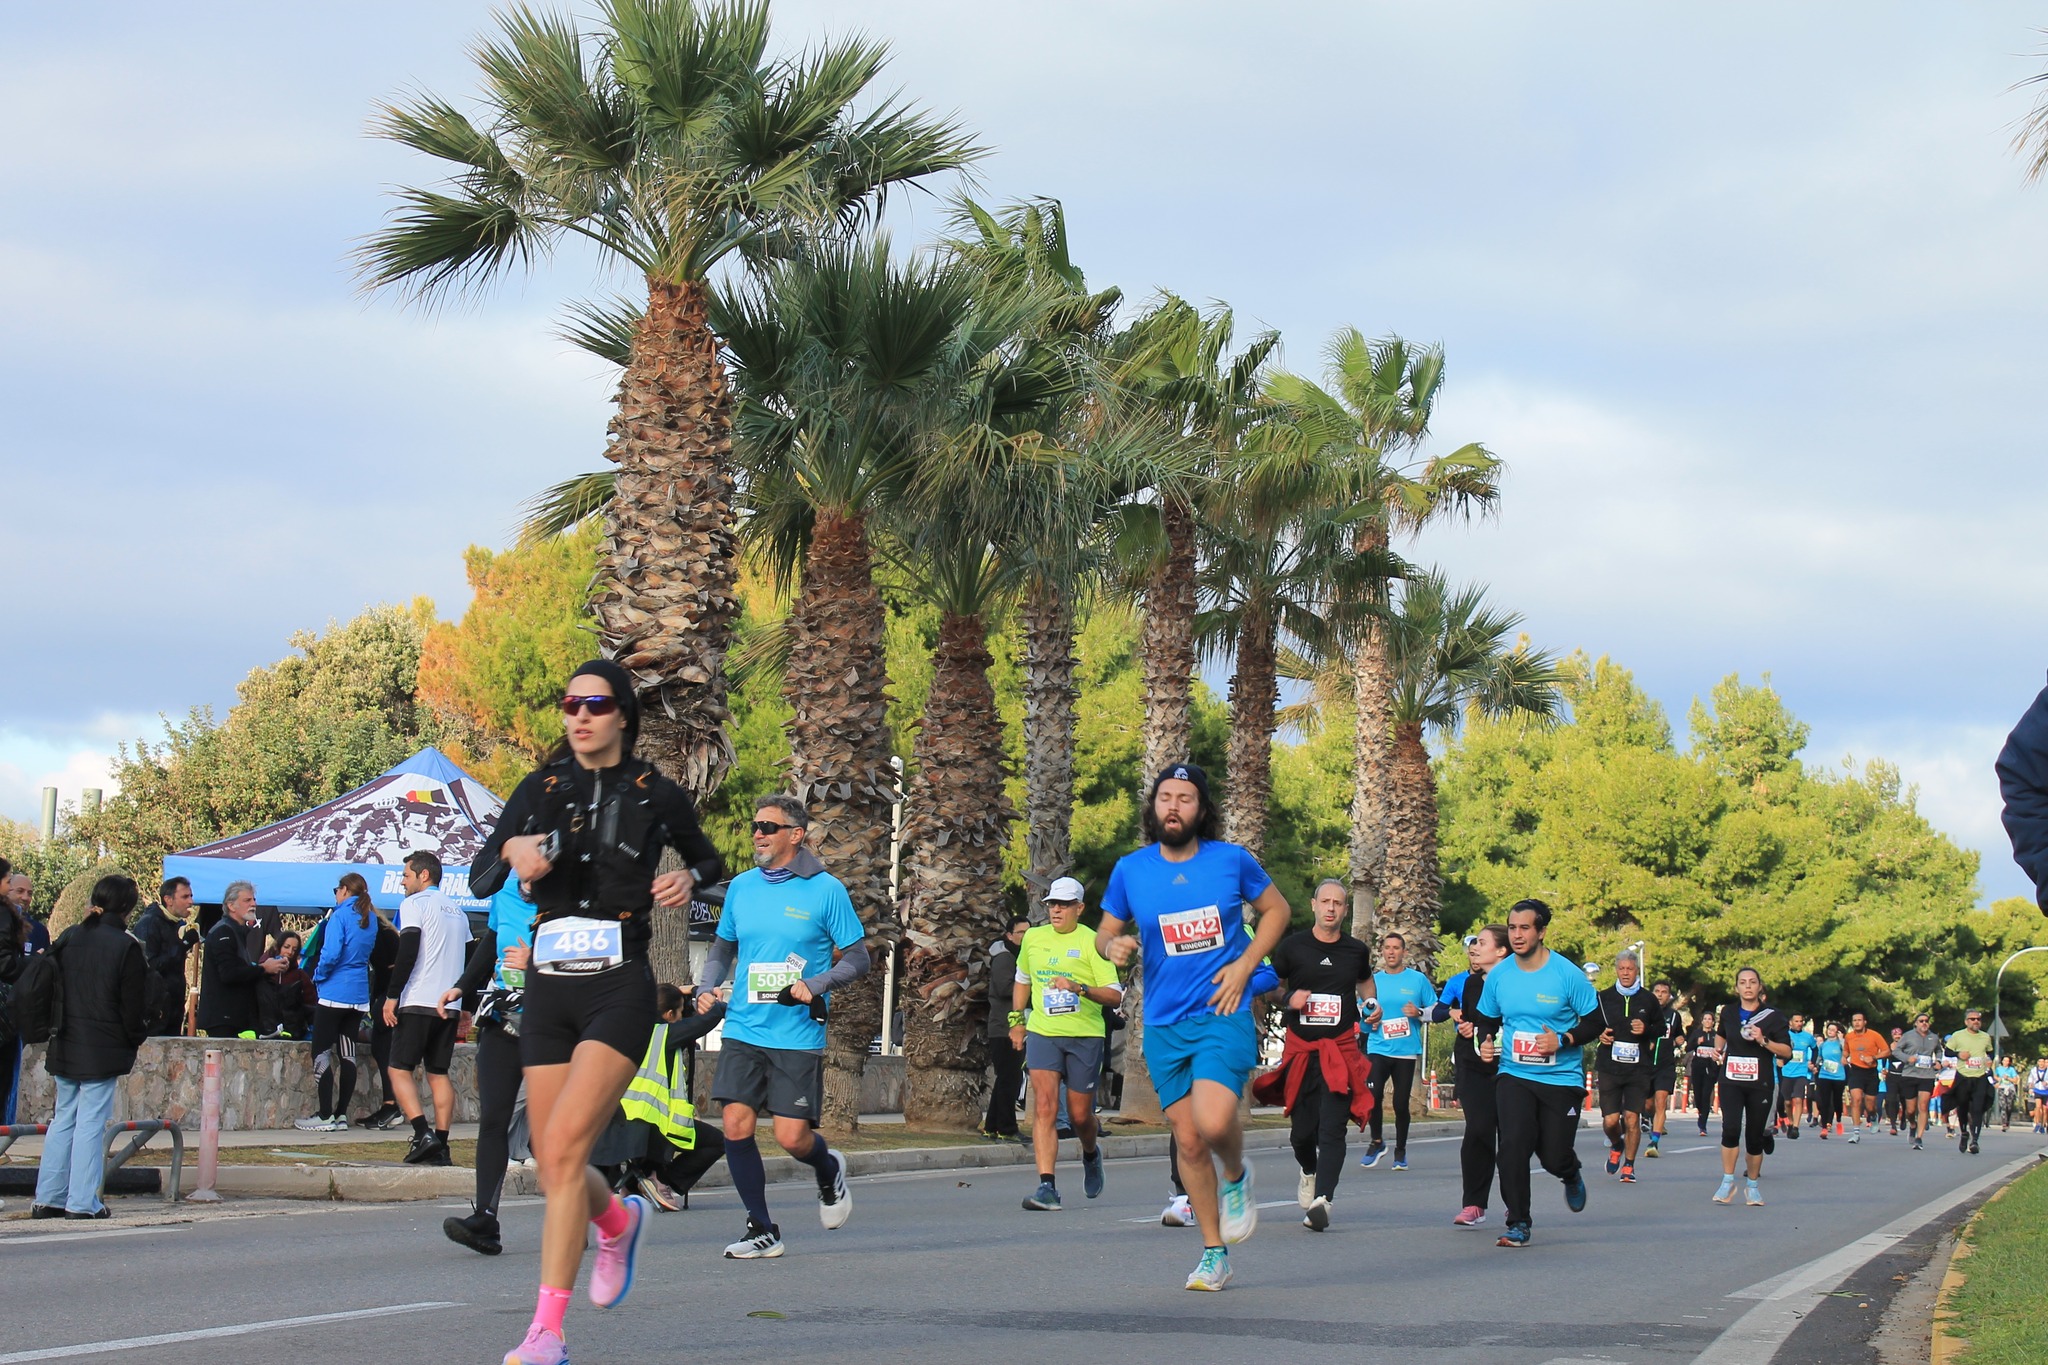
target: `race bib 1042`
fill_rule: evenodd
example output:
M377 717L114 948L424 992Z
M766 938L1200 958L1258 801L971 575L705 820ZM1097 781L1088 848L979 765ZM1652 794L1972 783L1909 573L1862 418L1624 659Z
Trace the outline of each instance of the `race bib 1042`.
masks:
M1557 1061L1556 1053L1543 1053L1538 1049L1544 1035L1535 1032L1515 1031L1511 1038L1511 1056L1515 1062L1528 1066L1555 1066Z
M1731 1056L1726 1059L1725 1067L1726 1075L1729 1080L1740 1082L1756 1082L1760 1077L1760 1059L1753 1056Z
M1162 914L1158 922L1165 951L1170 956L1198 955L1221 947L1224 943L1224 923L1219 907L1211 906L1192 910Z
M534 931L532 962L537 970L552 975L588 974L606 970L623 962L621 927L618 922L571 917L545 922Z
M1300 1017L1305 1026L1334 1026L1342 1022L1342 997L1334 994L1310 993Z

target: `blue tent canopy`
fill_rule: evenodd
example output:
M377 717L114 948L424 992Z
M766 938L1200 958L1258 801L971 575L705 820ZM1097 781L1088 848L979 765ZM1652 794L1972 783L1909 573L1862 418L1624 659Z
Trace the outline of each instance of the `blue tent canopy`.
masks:
M351 871L362 874L378 906L394 910L402 900L401 865L407 853L423 849L435 852L443 862L443 890L463 908L480 909L487 903L469 896L468 869L503 806L500 799L430 746L357 789L283 821L172 855L165 860L165 876L189 878L197 902L219 903L229 882L245 879L255 885L258 903L286 909L324 910L332 905L338 877Z

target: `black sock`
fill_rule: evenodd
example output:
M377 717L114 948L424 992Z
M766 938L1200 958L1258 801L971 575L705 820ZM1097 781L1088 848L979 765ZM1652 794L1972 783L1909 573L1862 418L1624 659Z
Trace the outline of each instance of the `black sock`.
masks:
M1040 1171L1041 1184L1050 1185L1055 1184L1054 1174L1050 1172Z
M437 1142L443 1146L447 1145L449 1136L448 1130L438 1129L434 1129L434 1136Z
M825 1141L814 1132L810 1151L796 1159L812 1167L820 1187L829 1189L834 1183L838 1170Z
M428 1132L428 1125L425 1115L413 1117L410 1121L416 1139L424 1139Z

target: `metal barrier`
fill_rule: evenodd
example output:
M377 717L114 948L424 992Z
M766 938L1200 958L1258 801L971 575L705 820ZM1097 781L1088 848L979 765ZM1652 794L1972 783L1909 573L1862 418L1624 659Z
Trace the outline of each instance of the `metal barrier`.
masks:
M146 1119L129 1121L111 1121L106 1125L107 1155L105 1171L118 1170L146 1146L151 1137L160 1132L169 1132L172 1144L172 1160L164 1192L165 1203L176 1203L180 1197L184 1157L184 1140L182 1130L176 1122L166 1119ZM4 1153L18 1136L47 1136L48 1124L0 1125L0 1153ZM123 1133L134 1134L126 1146L115 1152L115 1139Z

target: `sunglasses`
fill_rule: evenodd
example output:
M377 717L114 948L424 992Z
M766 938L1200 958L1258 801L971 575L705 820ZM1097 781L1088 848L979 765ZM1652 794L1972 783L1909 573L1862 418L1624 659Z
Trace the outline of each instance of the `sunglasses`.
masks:
M607 695L596 695L586 696L564 695L559 703L562 713L571 717L582 711L593 717L600 717L612 714L618 709L618 698Z
M751 826L753 834L770 836L783 831L802 828L798 825L777 823L772 821L754 820Z

